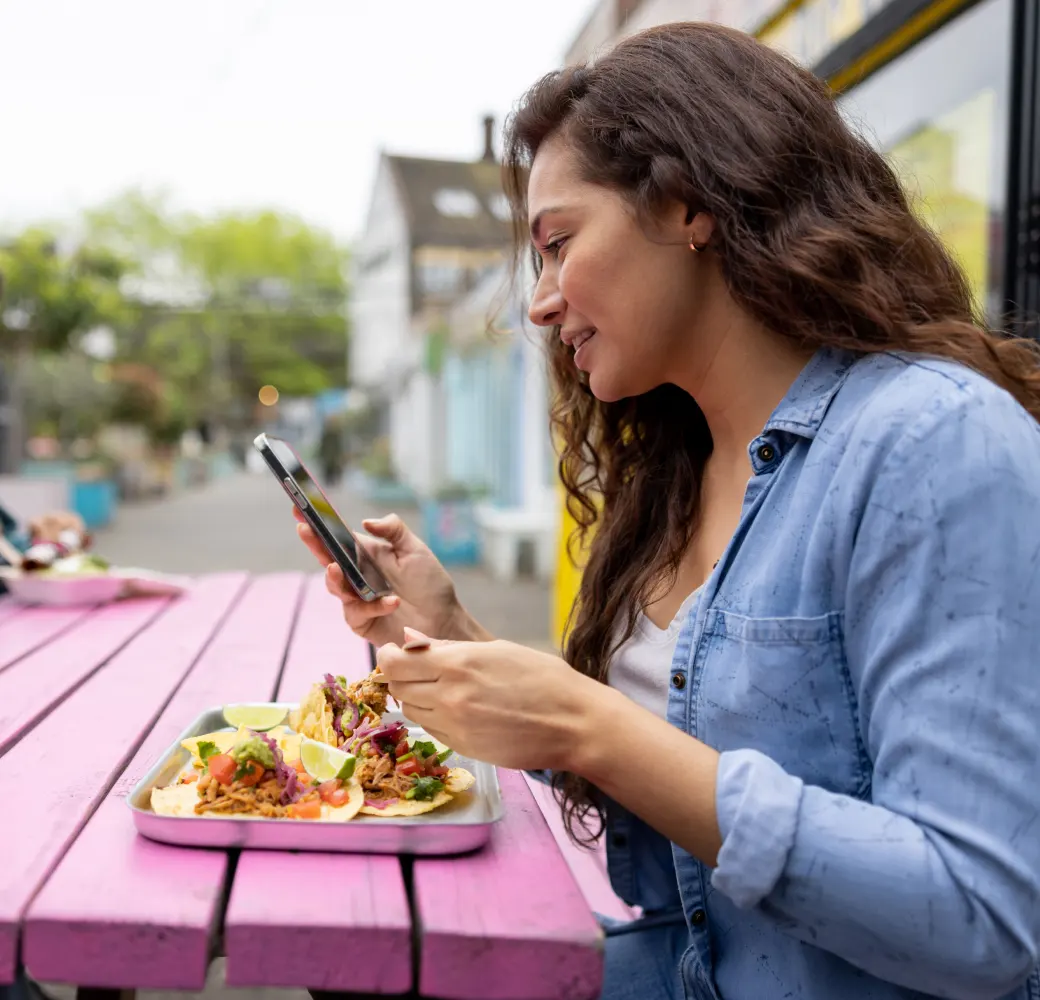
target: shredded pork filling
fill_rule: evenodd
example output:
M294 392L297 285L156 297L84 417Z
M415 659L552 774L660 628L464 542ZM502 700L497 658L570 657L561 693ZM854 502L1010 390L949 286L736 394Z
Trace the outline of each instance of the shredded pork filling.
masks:
M413 776L400 774L396 771L390 758L386 756L361 758L357 765L355 775L365 794L366 799L403 798L415 783Z
M256 785L248 786L236 781L229 785L221 785L206 771L198 781L199 801L195 806L195 814L200 815L207 813L238 814L245 813L271 818L286 817L288 807L280 805L281 787L272 772L267 772L267 776ZM313 792L302 797L301 801L315 797L317 793Z
M356 704L364 703L381 717L387 709L387 695L386 684L375 682L369 675L364 678L349 685L346 690L347 697Z

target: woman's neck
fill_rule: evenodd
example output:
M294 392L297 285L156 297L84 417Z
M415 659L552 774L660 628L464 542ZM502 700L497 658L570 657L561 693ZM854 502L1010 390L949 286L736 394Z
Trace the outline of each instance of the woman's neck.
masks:
M801 346L742 317L732 322L706 365L702 363L699 374L676 382L691 394L704 414L712 436L714 463L726 465L747 459L747 446L762 430L771 415L814 354L814 349Z

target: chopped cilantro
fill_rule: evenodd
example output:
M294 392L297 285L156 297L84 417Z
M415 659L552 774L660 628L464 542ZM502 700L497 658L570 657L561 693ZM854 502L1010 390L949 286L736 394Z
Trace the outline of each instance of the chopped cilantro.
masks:
M405 799L432 800L440 792L444 789L444 783L436 778L421 776L416 778L415 786L405 793Z
M436 745L429 741L415 740L412 744L412 749L417 755L422 757L424 760L437 753Z
M203 763L205 764L210 757L220 752L218 747L211 741L200 741L197 746L198 755Z

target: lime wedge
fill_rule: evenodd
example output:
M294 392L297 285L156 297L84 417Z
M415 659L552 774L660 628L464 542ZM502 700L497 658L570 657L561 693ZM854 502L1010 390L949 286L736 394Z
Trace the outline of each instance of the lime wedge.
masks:
M308 738L303 740L301 748L301 760L306 771L311 777L320 782L337 779L346 781L353 776L357 757L323 743Z
M238 704L224 706L223 715L228 724L237 728L245 727L255 732L263 732L274 728L284 721L288 710L280 706L262 703Z

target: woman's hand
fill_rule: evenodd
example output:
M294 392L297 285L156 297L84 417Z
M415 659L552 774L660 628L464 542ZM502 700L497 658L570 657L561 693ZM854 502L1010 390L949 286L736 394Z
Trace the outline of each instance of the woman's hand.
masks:
M403 641L403 626L409 625L431 635L451 639L485 640L491 638L462 608L457 597L452 579L430 550L395 514L362 522L369 534L355 536L394 590L394 595L369 602L361 599L346 580L341 568L330 557L321 541L304 521L301 513L294 507L298 534L321 565L326 568L326 586L330 593L342 602L345 620L354 632L376 646Z
M519 769L571 769L589 703L607 688L572 669L561 658L497 639L489 642L433 642L429 649L407 651L391 643L380 648L377 661L389 680L389 691L408 718L425 729L428 733L463 755L505 767ZM407 628L405 637L410 640L426 638Z
M377 660L389 680L389 690L408 718L460 754L512 769L570 771L589 779L598 789L709 866L714 866L722 842L714 804L719 753L613 690L570 668L563 659L499 640L483 643L434 641L428 649L403 650L393 644L381 647ZM405 629L410 644L425 637Z

